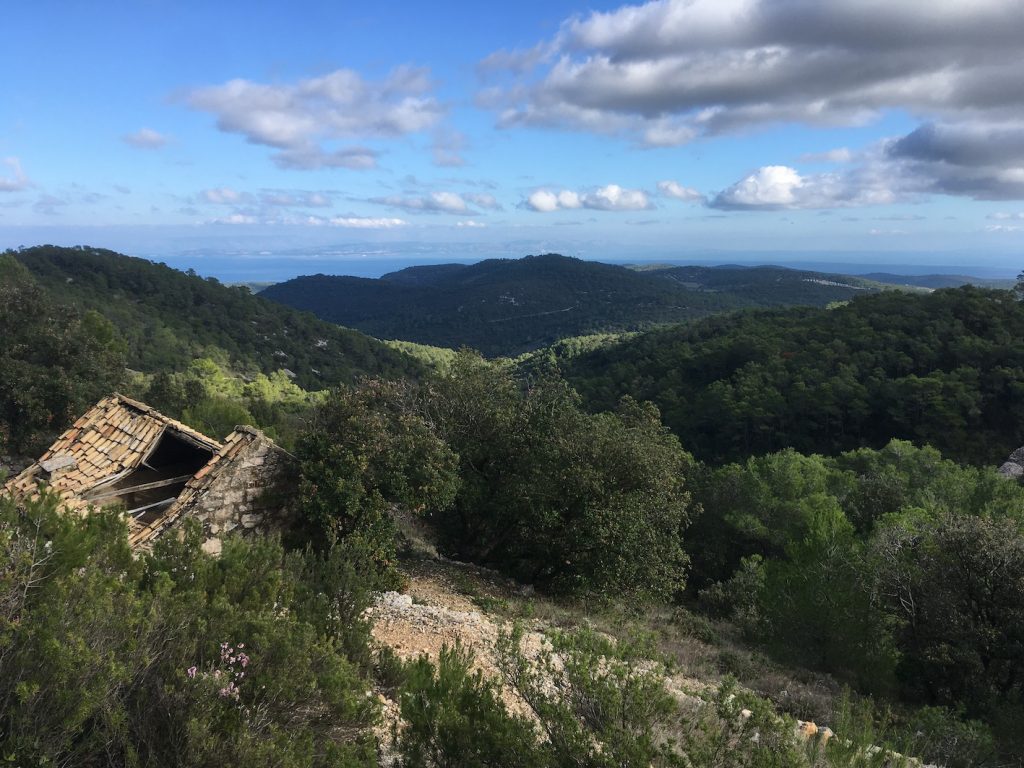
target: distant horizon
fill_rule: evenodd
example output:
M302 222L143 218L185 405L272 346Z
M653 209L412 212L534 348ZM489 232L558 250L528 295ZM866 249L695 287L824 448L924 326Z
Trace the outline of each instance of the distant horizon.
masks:
M128 254L183 271L191 269L204 278L212 277L227 283L281 282L297 277L318 274L367 278L374 278L409 267L454 264L470 265L492 259L514 259L539 254L479 256L437 255L404 256L398 253L365 255L330 253L280 255L266 252L254 254L191 253L187 254ZM650 264L747 267L772 266L801 270L851 275L886 273L910 277L936 274L964 276L985 279L1014 279L1022 267L971 265L967 263L914 263L885 261L885 254L856 253L865 261L837 261L834 254L819 255L772 252L752 253L726 252L717 254L702 254L640 258L591 258L569 254L559 254L593 262L625 266ZM89 243L88 247L104 248Z

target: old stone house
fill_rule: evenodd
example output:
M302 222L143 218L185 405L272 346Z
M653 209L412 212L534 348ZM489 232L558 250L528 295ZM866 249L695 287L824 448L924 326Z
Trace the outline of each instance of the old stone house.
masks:
M263 532L283 525L293 458L256 428L240 426L220 443L138 401L116 394L102 399L63 433L42 457L6 483L6 488L18 495L34 494L42 482L58 494L67 508L84 513L113 503L122 503L129 520L129 542L134 549L148 549L156 538L190 516L201 521L205 535L204 550L219 553L221 536L230 532Z

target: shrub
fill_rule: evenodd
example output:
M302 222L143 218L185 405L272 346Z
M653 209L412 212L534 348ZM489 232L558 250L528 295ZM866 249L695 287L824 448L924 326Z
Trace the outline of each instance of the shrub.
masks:
M661 425L655 408L626 399L614 413L588 414L581 409L578 396L555 374L546 374L523 388L508 369L465 352L456 357L449 374L438 379L425 395L430 414L450 448L458 455L462 484L453 506L432 516L448 549L458 557L499 568L528 583L562 593L671 595L684 585L686 557L681 548L681 532L688 523L689 495L683 486L691 459Z
M530 721L508 713L500 700L495 681L486 679L479 670L471 672L472 654L459 645L443 647L436 668L425 656L408 663L402 672L405 680L400 698L402 715L405 725L397 734L396 741L402 764L411 768L492 766L496 768L527 768L551 765Z
M431 424L417 412L407 386L368 379L355 389L336 389L315 412L312 422L297 443L296 454L300 462L298 512L300 539L320 550L339 540L365 550L378 566L387 570L395 564L395 526L387 512L389 504L399 503L423 514L449 506L457 488L456 457L434 433Z
M122 518L114 513L64 514L51 494L40 498L21 502L0 496L0 755L14 756L18 764L96 766L294 766L373 765L374 751L368 728L376 715L376 700L365 696L369 686L360 666L365 636L345 625L365 609L364 589L352 575L331 574L329 557L314 562L300 553L287 554L275 539L227 539L219 559L202 554L198 526L187 526L180 537L164 536L150 555L132 559Z

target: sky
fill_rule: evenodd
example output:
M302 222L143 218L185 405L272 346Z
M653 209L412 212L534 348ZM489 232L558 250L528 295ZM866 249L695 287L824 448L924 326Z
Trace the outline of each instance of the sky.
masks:
M830 260L970 265L1015 273L1024 263L1024 0L658 0L634 4L564 0L501 2L235 2L37 0L5 4L0 86L0 248L45 243L94 245L140 255L201 259L243 257L421 258L430 261L548 252L602 259Z

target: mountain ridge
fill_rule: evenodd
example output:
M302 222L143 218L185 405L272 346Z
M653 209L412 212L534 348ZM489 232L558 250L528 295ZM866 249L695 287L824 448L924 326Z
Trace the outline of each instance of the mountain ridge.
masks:
M824 306L862 293L893 289L878 283L854 277L776 267L724 268L673 266L655 269L635 268L544 253L517 259L488 259L471 265L445 264L408 267L375 279L322 275L303 276L268 287L260 295L315 314L322 319L358 329L380 338L397 339L441 347L470 346L489 356L513 356L555 343L564 338L597 333L639 331L748 307L806 304Z

